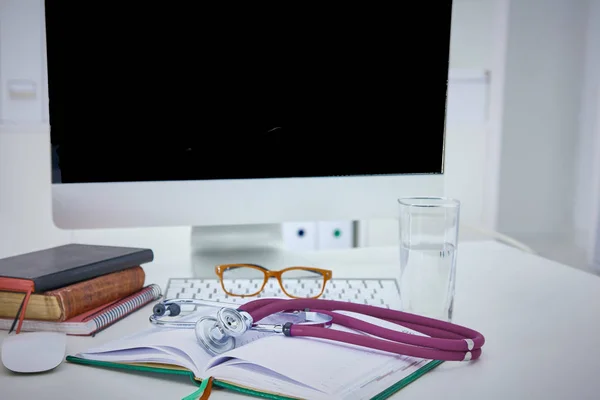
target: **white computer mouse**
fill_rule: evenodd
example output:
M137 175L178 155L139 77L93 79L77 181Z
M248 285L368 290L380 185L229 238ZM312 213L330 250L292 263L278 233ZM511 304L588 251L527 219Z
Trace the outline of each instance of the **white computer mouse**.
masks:
M66 335L62 333L52 332L21 332L21 333L8 336L2 341L1 354L1 360L3 365L8 369L14 372L21 373L35 373L47 371L57 367L65 359L66 353Z

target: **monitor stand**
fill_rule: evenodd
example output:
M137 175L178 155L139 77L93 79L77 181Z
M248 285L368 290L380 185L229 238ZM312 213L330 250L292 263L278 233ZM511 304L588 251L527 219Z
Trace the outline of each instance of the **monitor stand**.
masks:
M309 255L305 252L294 251L286 249L283 239L281 224L261 224L255 225L200 226L191 228L191 254L194 277L205 278L215 278L214 267L219 264L234 263L249 263L261 265L272 270L280 269L287 266L302 265L316 266L311 263Z

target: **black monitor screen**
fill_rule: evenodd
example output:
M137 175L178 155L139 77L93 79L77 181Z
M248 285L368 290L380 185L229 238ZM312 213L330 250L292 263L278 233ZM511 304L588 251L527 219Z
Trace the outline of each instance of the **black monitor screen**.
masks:
M340 3L335 14L326 13L317 2L310 11L292 8L239 11L232 5L221 13L204 9L201 2L79 2L46 1L45 12L50 124L56 183L310 177L349 175L428 174L443 173L444 135L452 1L370 4Z

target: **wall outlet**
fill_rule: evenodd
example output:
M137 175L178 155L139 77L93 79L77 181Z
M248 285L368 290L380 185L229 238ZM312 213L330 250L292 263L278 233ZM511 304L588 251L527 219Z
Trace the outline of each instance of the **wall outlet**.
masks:
M314 250L317 249L317 222L287 222L282 224L282 234L284 243L287 248L291 250L300 251Z
M353 221L321 221L317 223L318 236L317 241L317 248L321 250L328 249L341 249L354 247L354 228Z

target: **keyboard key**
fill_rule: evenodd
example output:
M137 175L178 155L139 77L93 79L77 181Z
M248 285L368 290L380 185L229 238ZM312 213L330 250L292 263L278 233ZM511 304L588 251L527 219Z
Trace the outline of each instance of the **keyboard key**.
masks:
M170 287L187 288L191 287L192 285L192 283L179 280L177 281L170 281L169 284Z

